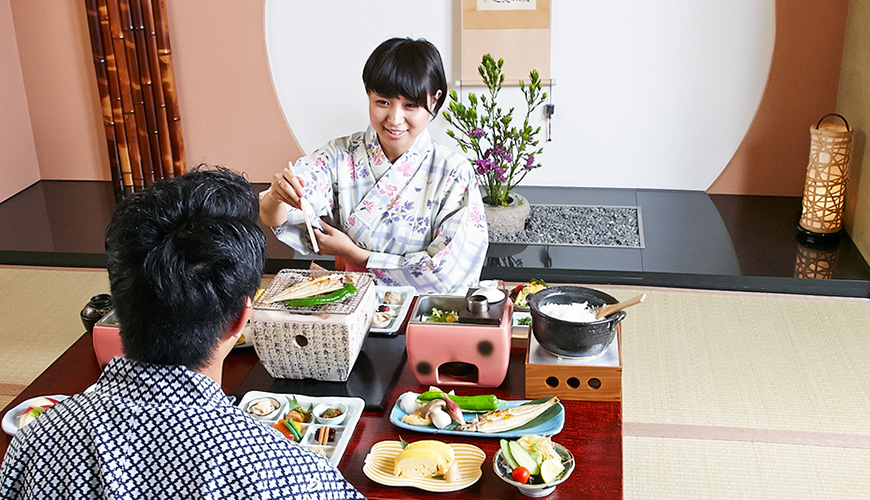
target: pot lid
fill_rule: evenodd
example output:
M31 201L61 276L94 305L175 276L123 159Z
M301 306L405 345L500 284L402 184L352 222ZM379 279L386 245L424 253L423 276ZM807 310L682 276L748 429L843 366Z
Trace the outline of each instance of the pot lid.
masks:
M491 305L502 301L505 299L505 294L502 290L498 289L498 283L494 280L485 280L480 282L478 289L471 293L471 296L478 295L484 296Z

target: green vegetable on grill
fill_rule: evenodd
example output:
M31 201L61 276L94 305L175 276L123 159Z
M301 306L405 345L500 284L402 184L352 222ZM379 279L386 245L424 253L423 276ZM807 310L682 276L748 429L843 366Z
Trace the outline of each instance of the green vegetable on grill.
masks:
M341 301L342 300L357 293L357 289L352 283L348 283L342 288L328 294L316 296L290 300L285 303L289 306L307 306L327 304Z

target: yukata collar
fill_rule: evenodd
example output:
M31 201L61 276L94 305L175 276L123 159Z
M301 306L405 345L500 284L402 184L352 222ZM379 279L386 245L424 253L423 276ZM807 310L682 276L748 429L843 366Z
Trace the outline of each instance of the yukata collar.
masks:
M184 366L174 365L157 365L133 360L126 358L116 357L106 367L95 388L99 392L115 397L140 401L153 404L196 406L208 405L213 406L230 404L219 385L211 378L193 371Z
M396 161L391 163L383 151L377 134L371 125L368 125L365 135L365 143L375 146L371 148L367 148L369 160L372 164L377 164L381 162L385 162L389 164L398 164L404 159L413 155L425 155L431 148L432 139L429 131L427 127L418 135L411 147L400 156Z

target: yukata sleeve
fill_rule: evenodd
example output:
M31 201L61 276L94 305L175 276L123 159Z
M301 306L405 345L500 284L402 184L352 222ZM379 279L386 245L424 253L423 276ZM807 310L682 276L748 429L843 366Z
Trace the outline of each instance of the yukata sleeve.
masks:
M5 457L0 468L0 499L24 498L28 490L33 491L36 485L34 481L29 477L33 471L29 466L30 458L27 453L28 445L19 435L18 438L12 440L9 446Z
M335 141L316 151L310 156L300 158L293 166L294 174L305 181L305 197L314 209L308 216L314 228L320 228L320 217L332 215L333 207L333 185L332 180L337 158L341 156L341 149ZM278 240L286 244L302 255L307 255L314 252L309 240L303 212L286 204L287 220L283 225L271 228ZM265 196L269 190L265 190L260 196Z
M488 236L483 204L476 179L472 176L465 177L457 176L449 180L450 186L438 212L434 215L436 228L431 243L422 251L400 255L372 252L366 266L382 283L414 286L418 292L425 294L464 294L467 289L477 285L488 248Z

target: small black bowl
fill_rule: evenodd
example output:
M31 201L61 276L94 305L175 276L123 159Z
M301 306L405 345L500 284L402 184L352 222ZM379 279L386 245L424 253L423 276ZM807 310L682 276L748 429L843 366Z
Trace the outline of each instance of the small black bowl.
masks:
M597 308L607 304L614 304L619 301L605 292L577 286L555 286L540 291L528 297L532 320L532 333L542 348L561 357L584 358L599 355L607 349L615 336L617 324L625 318L625 311L619 311L599 320L587 323L580 323L558 319L541 312L541 306L548 304L567 304L587 302L591 306Z

